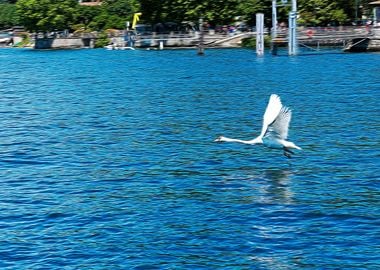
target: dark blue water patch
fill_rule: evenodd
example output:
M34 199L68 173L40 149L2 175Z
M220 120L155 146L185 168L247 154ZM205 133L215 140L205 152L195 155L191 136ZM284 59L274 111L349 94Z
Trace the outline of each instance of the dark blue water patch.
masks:
M0 163L8 163L14 166L21 165L47 165L50 163L48 162L34 160L22 159L12 159L14 160L6 159L2 159L1 161L0 159Z
M302 269L378 269L380 264L374 244L379 233L379 152L377 105L379 101L380 69L374 63L380 54L329 54L298 57L256 57L252 50L208 50L205 57L196 57L194 51L115 51L93 50L54 51L2 50L0 117L3 127L0 133L0 181L2 186L0 197L0 266L4 269ZM262 115L271 93L277 93L293 111L289 138L303 148L289 160L279 151L257 146L214 143L215 138L221 135L249 140L260 133Z

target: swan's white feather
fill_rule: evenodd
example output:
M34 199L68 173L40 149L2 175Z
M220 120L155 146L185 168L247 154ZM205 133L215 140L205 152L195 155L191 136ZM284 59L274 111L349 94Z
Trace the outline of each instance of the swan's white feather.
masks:
M260 136L261 137L263 137L267 131L269 125L273 123L280 112L282 107L282 104L279 96L273 93L270 97L268 104L263 117L263 123L262 130Z
M275 138L279 139L286 140L288 136L288 131L291 118L291 110L285 106L281 108L281 109L275 120L268 126L267 131L264 135L264 137L269 138Z

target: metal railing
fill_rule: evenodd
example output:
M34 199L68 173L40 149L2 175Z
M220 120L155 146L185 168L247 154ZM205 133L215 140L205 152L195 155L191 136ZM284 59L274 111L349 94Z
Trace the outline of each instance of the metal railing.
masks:
M338 39L351 39L351 38L367 36L371 34L371 28L367 27L309 27L302 29L298 29L298 33L299 39L329 39L333 38Z

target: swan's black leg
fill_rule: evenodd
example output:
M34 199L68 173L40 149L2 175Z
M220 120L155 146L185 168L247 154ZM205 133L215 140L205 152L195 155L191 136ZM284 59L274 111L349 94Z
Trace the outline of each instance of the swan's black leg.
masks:
M285 151L291 154L293 154L295 153L288 148L284 147L284 151Z
M291 154L294 154L294 152L289 149L285 147L283 148L284 152L283 151L284 155L288 158L291 158Z

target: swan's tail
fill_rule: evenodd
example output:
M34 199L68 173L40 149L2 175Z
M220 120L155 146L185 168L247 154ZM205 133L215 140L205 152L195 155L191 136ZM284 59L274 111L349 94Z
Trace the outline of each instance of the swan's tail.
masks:
M287 148L291 148L299 150L302 150L302 148L296 145L292 142L286 141L284 141L284 146Z

